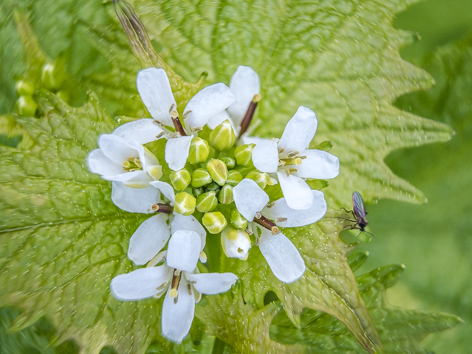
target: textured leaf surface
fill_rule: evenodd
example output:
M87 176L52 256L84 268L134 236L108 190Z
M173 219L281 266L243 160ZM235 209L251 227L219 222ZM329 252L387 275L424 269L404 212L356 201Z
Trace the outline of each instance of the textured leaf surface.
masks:
M330 183L333 187L326 190L327 197L333 207L349 205L351 192L358 189L366 200L388 198L416 203L424 202L424 195L408 183L394 175L382 161L389 152L398 148L448 140L452 132L447 126L403 112L392 106L391 101L401 94L431 85L432 80L425 72L402 60L398 53L399 48L410 40L410 35L394 30L391 25L393 16L412 2L402 0L349 2L345 1L255 1L251 2L229 1L221 3L207 2L190 3L183 0L170 2L132 1L157 47L163 50L159 53L173 69L188 80L195 81L203 70L209 72L208 83L219 81L228 82L238 65L250 65L261 75L262 99L257 116L263 121L256 133L266 136L280 136L284 126L301 104L316 111L320 124L314 146L327 139L334 143L333 153L341 159L341 175ZM110 53L101 33L97 38L97 45L116 67L110 76L102 81L102 91L109 80L115 81L119 72L125 72L129 66L116 45ZM119 88L115 95L130 87L134 89L134 77L130 75L128 83Z
M420 65L431 72L438 84L429 92L419 92L402 97L397 104L418 114L425 114L439 121L449 123L457 133L454 139L442 146L430 146L415 150L399 151L388 158L388 163L396 172L424 190L429 200L428 204L420 209L391 202L385 202L370 208L372 232L382 236L368 247L372 255L370 266L376 266L385 262L403 262L409 269L402 281L403 288L393 294L395 303L453 313L464 319L465 323L452 330L428 340L429 346L437 352L468 352L470 348L470 339L472 312L470 277L472 244L469 237L472 227L470 212L472 206L469 194L463 192L469 189L471 175L470 152L472 148L472 105L469 95L472 89L472 34L415 60ZM379 255L385 249L389 250L388 254Z
M430 353L427 349L419 343L430 333L447 329L458 324L460 320L452 315L411 310L405 310L389 305L386 296L386 290L395 284L403 272L404 267L392 265L379 268L361 276L357 277L360 292L372 316L384 345L384 353ZM272 323L270 330L271 338L285 344L297 343L307 345L311 351L318 353L365 353L346 328L332 317L317 311L305 310L301 317L301 328L297 329L283 313L278 314ZM366 253L356 253L352 256L360 255L362 256Z

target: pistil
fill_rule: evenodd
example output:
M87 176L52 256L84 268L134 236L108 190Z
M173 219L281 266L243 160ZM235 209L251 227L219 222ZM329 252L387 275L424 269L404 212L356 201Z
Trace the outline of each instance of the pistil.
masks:
M255 222L267 229L271 231L273 235L280 233L280 231L276 224L264 217L263 215L257 214L255 218L254 219Z
M171 118L173 122L175 128L178 133L182 136L187 136L186 132L185 131L179 118L178 112L175 110L173 110L169 113L171 114Z
M163 213L170 214L173 212L173 207L169 205L162 203L156 203L151 206L152 211L157 212Z
M178 288L181 280L182 274L182 273L180 270L174 269L174 271L171 284L171 289L169 290L169 294L174 300L175 305L178 301Z
M259 101L260 101L261 97L259 94L255 94L253 98L249 105L249 106L243 119L241 122L241 126L240 131L238 137L238 139L246 132L251 122L253 117Z

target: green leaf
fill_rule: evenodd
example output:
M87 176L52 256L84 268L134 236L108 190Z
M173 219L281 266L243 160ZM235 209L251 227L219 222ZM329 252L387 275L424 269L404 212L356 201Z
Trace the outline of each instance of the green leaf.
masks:
M434 145L412 150L402 150L390 155L387 161L394 171L424 190L429 200L428 204L420 208L388 201L369 207L369 219L372 231L377 237L377 241L366 246L372 255L368 266L377 266L386 262L403 262L409 269L402 281L403 287L391 293L391 299L397 304L404 304L416 308L429 308L438 311L447 311L463 318L465 323L445 333L428 339L428 345L437 352L455 352L460 353L469 351L472 314L470 275L472 245L468 236L472 226L470 215L471 204L468 193L472 171L470 160L470 152L472 148L472 105L469 95L472 89L472 32L462 39L443 46L421 58L415 58L417 63L432 73L437 83L433 90L405 95L397 101L398 105L415 113L427 115L438 121L450 124L456 132L454 139L443 145Z
M416 203L425 202L423 194L407 182L394 175L382 161L393 149L449 140L452 132L447 126L400 111L390 104L396 97L407 92L430 86L433 80L427 73L402 60L397 50L411 39L410 33L396 31L390 26L394 15L405 8L411 0L368 1L358 5L344 0L333 4L314 1L257 1L250 4L232 0L221 4L206 2L193 4L185 0L170 2L132 2L153 40L161 50L160 55L178 73L188 80L196 80L201 72L208 71L208 83L220 81L228 83L238 65L250 65L261 76L262 98L257 114L263 123L256 132L264 136L280 136L284 126L301 104L316 111L319 121L319 128L313 147L327 139L333 143L332 153L341 159L342 175L330 182L332 186L324 191L332 207L349 206L352 190L358 190L367 200L387 198ZM114 70L97 88L106 91L106 85L110 82L116 97L125 96L125 90L134 90L134 76L117 75L126 71L129 64L124 49L102 40L104 31L100 29L96 36L96 46L113 62ZM112 28L107 28L105 37L117 38Z
M451 328L462 321L454 315L413 310L405 310L389 305L386 296L386 290L394 285L403 272L404 267L393 265L379 268L361 276L357 277L360 292L378 329L384 348L383 353L430 353L420 342L429 334ZM296 328L282 312L275 317L270 327L270 337L279 342L287 344L296 343L306 345L312 352L321 353L364 353L364 351L341 323L332 317L320 312L306 309L302 314L300 328ZM366 253L359 252L355 254L362 258Z

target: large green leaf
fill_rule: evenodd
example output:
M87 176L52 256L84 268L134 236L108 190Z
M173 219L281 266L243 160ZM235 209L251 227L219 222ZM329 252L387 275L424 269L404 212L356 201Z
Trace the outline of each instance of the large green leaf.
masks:
M419 307L451 312L463 318L467 323L432 339L429 344L439 353L450 351L460 353L469 351L472 313L470 277L472 244L469 236L472 225L469 215L472 205L468 192L472 170L470 162L470 152L472 148L472 105L469 95L472 89L472 33L464 38L442 47L436 51L416 59L420 65L432 73L437 83L432 91L415 93L402 97L397 104L418 114L425 114L439 121L449 123L456 132L455 138L447 144L397 152L388 158L388 162L396 172L408 179L425 191L430 203L422 208L402 205L394 202L384 202L369 209L372 230L378 237L378 241L368 246L372 256L370 266L376 266L385 262L403 262L409 269L403 280L403 287L393 294L395 303L404 303L409 299L408 306ZM386 254L382 251L386 249L390 251Z

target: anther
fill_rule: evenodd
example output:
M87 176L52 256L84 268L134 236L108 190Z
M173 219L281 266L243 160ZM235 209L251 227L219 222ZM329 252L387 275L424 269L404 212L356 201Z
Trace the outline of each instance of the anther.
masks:
M260 94L255 94L252 100L249 105L245 115L242 121L241 122L240 131L238 137L238 139L246 132L252 120L259 101L260 101L261 97Z
M293 157L299 154L299 152L297 151L292 151L288 153L288 157Z
M163 129L165 129L165 125L161 122L159 120L155 120L154 118L153 122Z
M283 222L287 221L287 218L281 217L277 217L277 222Z
M188 115L193 111L190 110L185 112L184 112L183 117L184 121L186 119Z
M247 229L243 230L249 235L252 235L253 233L251 230Z
M167 133L164 132L159 133L157 136L156 134L156 139L158 139L165 135Z
M269 202L271 203L267 204L266 208L270 209L271 208L275 205L275 201L272 201L274 202Z

